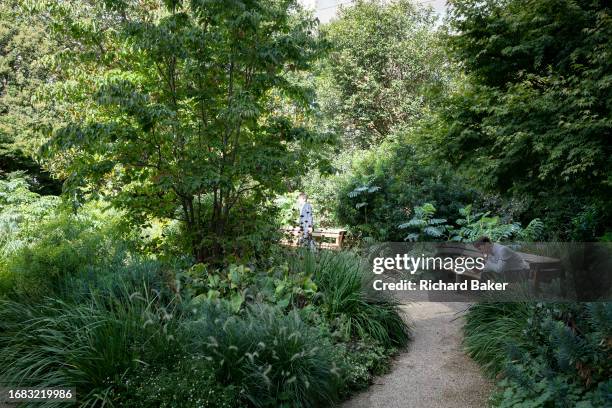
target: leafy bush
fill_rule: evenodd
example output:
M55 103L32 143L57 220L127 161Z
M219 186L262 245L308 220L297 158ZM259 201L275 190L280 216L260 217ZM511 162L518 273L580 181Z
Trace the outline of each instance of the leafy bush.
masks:
M612 303L595 303L537 304L479 304L470 309L467 318L465 343L470 354L492 374L498 373L503 376L500 393L495 396L494 403L500 407L591 407L610 406L612 402L612 342Z
M5 180L0 180L0 255L5 256L26 244L31 236L29 229L52 214L59 204L59 197L53 196L41 196L31 191L31 186L21 173L13 173Z
M311 277L321 292L321 311L336 329L340 331L346 341L352 337L366 338L371 337L388 349L405 347L409 339L409 331L398 310L398 305L393 299L382 293L373 291L371 284L372 275L367 269L359 257L347 252L323 252L316 254L306 251L299 253L293 260L292 269L304 272Z
M399 142L385 142L374 150L356 154L338 188L337 213L338 220L341 224L349 226L353 234L372 237L380 241L401 241L406 235L396 227L406 221L406 216L411 214L412 208L430 202L437 208L440 218L446 218L452 221L462 206L477 199L476 193L459 180L454 172L443 162L431 162L431 158L426 154L422 153L409 142L403 140ZM365 188L361 194L354 194Z
M458 241L473 241L482 236L487 236L496 241L507 240L512 238L521 241L534 241L542 237L543 233L544 225L540 219L536 218L530 221L524 229L519 222L512 222L504 223L499 216L490 216L490 211L485 212L473 213L472 204L458 210L461 217L457 219L456 223L460 228L452 232L453 236L452 239Z
M318 288L312 279L312 276L301 271L297 271L291 270L285 260L285 263L272 267L268 270L266 275L260 277L257 283L257 298L274 304L284 309L290 306L297 308L301 308L313 302L318 296Z
M284 309L294 306L300 308L309 303L316 295L317 288L310 276L300 273L292 273L289 269L288 265L278 258L279 263L264 272L257 272L253 266L230 264L227 268L221 269L210 268L203 264L197 264L185 271L178 274L181 296L195 304L207 300L225 299L234 313L238 313L247 301L274 304Z
M472 204L459 209L460 216L455 221L456 226L448 223L447 218L436 218L436 209L430 202L414 208L413 217L408 221L399 225L398 229L409 229L414 230L403 239L409 241L428 240L432 241L444 239L453 241L468 242L474 241L482 236L487 236L495 241L514 239L521 241L534 241L543 236L544 223L537 218L532 220L524 229L519 222L513 222L503 223L500 216L490 216L490 211L472 214Z
M436 209L431 203L426 203L422 206L416 206L414 209L414 214L412 219L405 223L399 225L398 228L402 229L409 228L416 229L420 232L413 232L407 235L403 240L412 241L416 241L420 238L439 239L450 229L445 218L434 218Z
M387 372L389 368L389 361L392 350L387 349L371 338L367 338L351 343L341 343L337 345L338 355L337 359L342 362L344 369L344 381L346 382L345 393L347 394L352 391L364 389L372 383L374 376L383 374Z
M113 216L93 215L89 212L80 215L60 214L41 223L30 231L30 243L22 246L8 255L0 265L0 274L5 282L3 291L18 297L34 300L44 295L49 296L66 294L70 292L63 284L70 281L68 277L77 278L92 274L94 268L116 268L125 263L127 243L120 238L119 231L114 231Z
M609 5L605 2L542 0L534 2L527 0L488 1L456 0L449 9L447 45L466 73L441 111L446 123L438 147L455 166L478 179L479 184L503 193L506 198L518 197L529 201L527 217L542 216L551 233L561 235L562 240L592 241L606 232L612 224L610 177L612 169L609 148L612 84L609 80L612 70L609 55L612 49L612 29ZM598 214L579 214L595 207Z
M288 407L292 406L313 407L331 404L337 400L342 383L340 369L333 360L334 350L327 337L319 331L306 325L295 311L284 316L277 308L261 305L251 306L244 317L232 316L222 303L205 302L196 313L198 319L186 325L186 337L191 339L190 348L211 362L217 379L221 384L236 385L254 407Z

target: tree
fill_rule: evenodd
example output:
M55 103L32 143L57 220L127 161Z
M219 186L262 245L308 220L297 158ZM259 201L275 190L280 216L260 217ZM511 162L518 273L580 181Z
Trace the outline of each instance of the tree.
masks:
M59 185L50 178L48 173L44 172L36 157L42 141L38 129L53 122L55 118L54 109L37 97L40 89L50 81L51 72L44 59L51 55L55 45L45 32L49 29L42 20L23 12L18 1L13 0L0 2L0 177L15 171L27 171L36 191L44 193L60 193Z
M450 99L443 115L447 124L447 133L439 143L448 159L471 172L488 188L502 193L507 197L528 197L532 217L547 214L546 225L556 225L562 236L580 240L591 239L603 234L611 226L609 198L612 192L612 170L610 137L612 132L612 22L609 6L594 1L529 0L483 1L479 2L457 0L452 2L448 40L451 52L466 70L466 80Z
M308 116L312 109L312 92L300 82L300 73L309 69L319 53L321 44L315 35L315 20L302 14L294 0L267 0L147 1L145 6L135 1L110 0L82 9L77 17L60 4L52 7L58 34L65 36L70 52L57 56L74 81L57 88L55 96L68 99L73 106L68 125L55 129L48 147L58 173L66 177L66 189L73 198L102 195L140 221L153 217L181 219L191 244L194 257L199 261L220 260L226 244L235 243L245 233L242 221L251 222L271 194L283 191L287 180L303 173L307 167L317 163L317 148L327 140L309 128Z
M322 67L319 82L321 105L334 127L343 133L348 145L365 148L379 143L395 131L409 125L426 114L429 101L427 91L442 87L447 83L448 69L442 48L433 32L435 17L430 9L421 8L409 0L382 1L378 0L358 0L353 6L342 9L338 19L322 29L333 46L332 51Z

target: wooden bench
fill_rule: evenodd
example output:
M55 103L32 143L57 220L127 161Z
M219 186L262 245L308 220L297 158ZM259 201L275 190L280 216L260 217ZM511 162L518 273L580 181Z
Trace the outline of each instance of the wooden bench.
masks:
M517 251L516 253L529 265L529 278L533 281L535 290L538 291L541 282L548 282L557 277L564 281L565 276L560 259L543 256L527 253ZM437 256L447 256L456 257L460 256L476 258L482 256L482 253L473 247L471 248L468 244L450 243L446 243L439 246ZM478 271L466 271L462 274L452 271L457 277L464 276L468 278L480 280L482 274ZM563 284L561 286L562 292L566 291Z
M315 229L312 234L312 237L317 247L323 249L329 249L338 250L342 249L343 240L347 230L341 229ZM302 230L298 227L286 227L280 229L284 236L285 237L281 240L281 244L286 246L295 247L299 246L299 241L303 234Z
M565 274L560 259L543 256L520 252L516 253L521 256L522 259L528 263L530 270L530 277L533 281L535 290L538 291L540 287L540 282L551 282L553 279L558 277L562 281L565 279ZM561 290L563 295L565 295L565 286L561 281Z

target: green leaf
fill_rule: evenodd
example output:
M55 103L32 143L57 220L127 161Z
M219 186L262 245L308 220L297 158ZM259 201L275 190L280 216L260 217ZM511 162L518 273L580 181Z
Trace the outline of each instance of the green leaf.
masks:
M244 301L244 297L243 293L238 292L234 292L236 293L233 293L230 299L230 303L232 311L236 314L240 309Z

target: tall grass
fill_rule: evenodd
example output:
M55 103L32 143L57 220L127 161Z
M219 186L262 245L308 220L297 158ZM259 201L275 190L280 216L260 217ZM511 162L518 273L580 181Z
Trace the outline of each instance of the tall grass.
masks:
M120 302L94 296L87 302L76 304L49 298L43 303L32 305L5 300L0 302L0 383L18 386L57 387L70 385L77 387L79 403L84 406L109 404L113 390L122 386L124 377L130 370L147 361L171 360L179 348L173 336L177 325L170 311L159 307L156 296L145 289L128 295Z
M198 313L201 317L187 324L185 338L191 339L190 349L210 361L215 368L218 382L241 387L250 405L257 407L275 407L282 406L317 407L333 405L337 401L342 385L340 368L334 361L335 350L321 330L306 325L295 311L285 316L279 308L258 304L251 306L244 317L232 316L220 304L204 303Z
M514 347L524 339L523 333L527 326L528 319L530 318L532 309L529 303L523 302L486 302L472 305L466 315L466 322L464 328L464 345L469 355L480 364L488 375L495 376L505 368L509 353L509 348Z
M373 275L361 259L352 253L344 252L322 252L318 253L302 252L292 259L292 270L301 270L312 278L322 293L322 307L329 320L339 322L339 328L345 336L371 337L379 342L387 348L402 348L409 342L409 330L400 313L397 302L385 293L373 291L371 284Z

